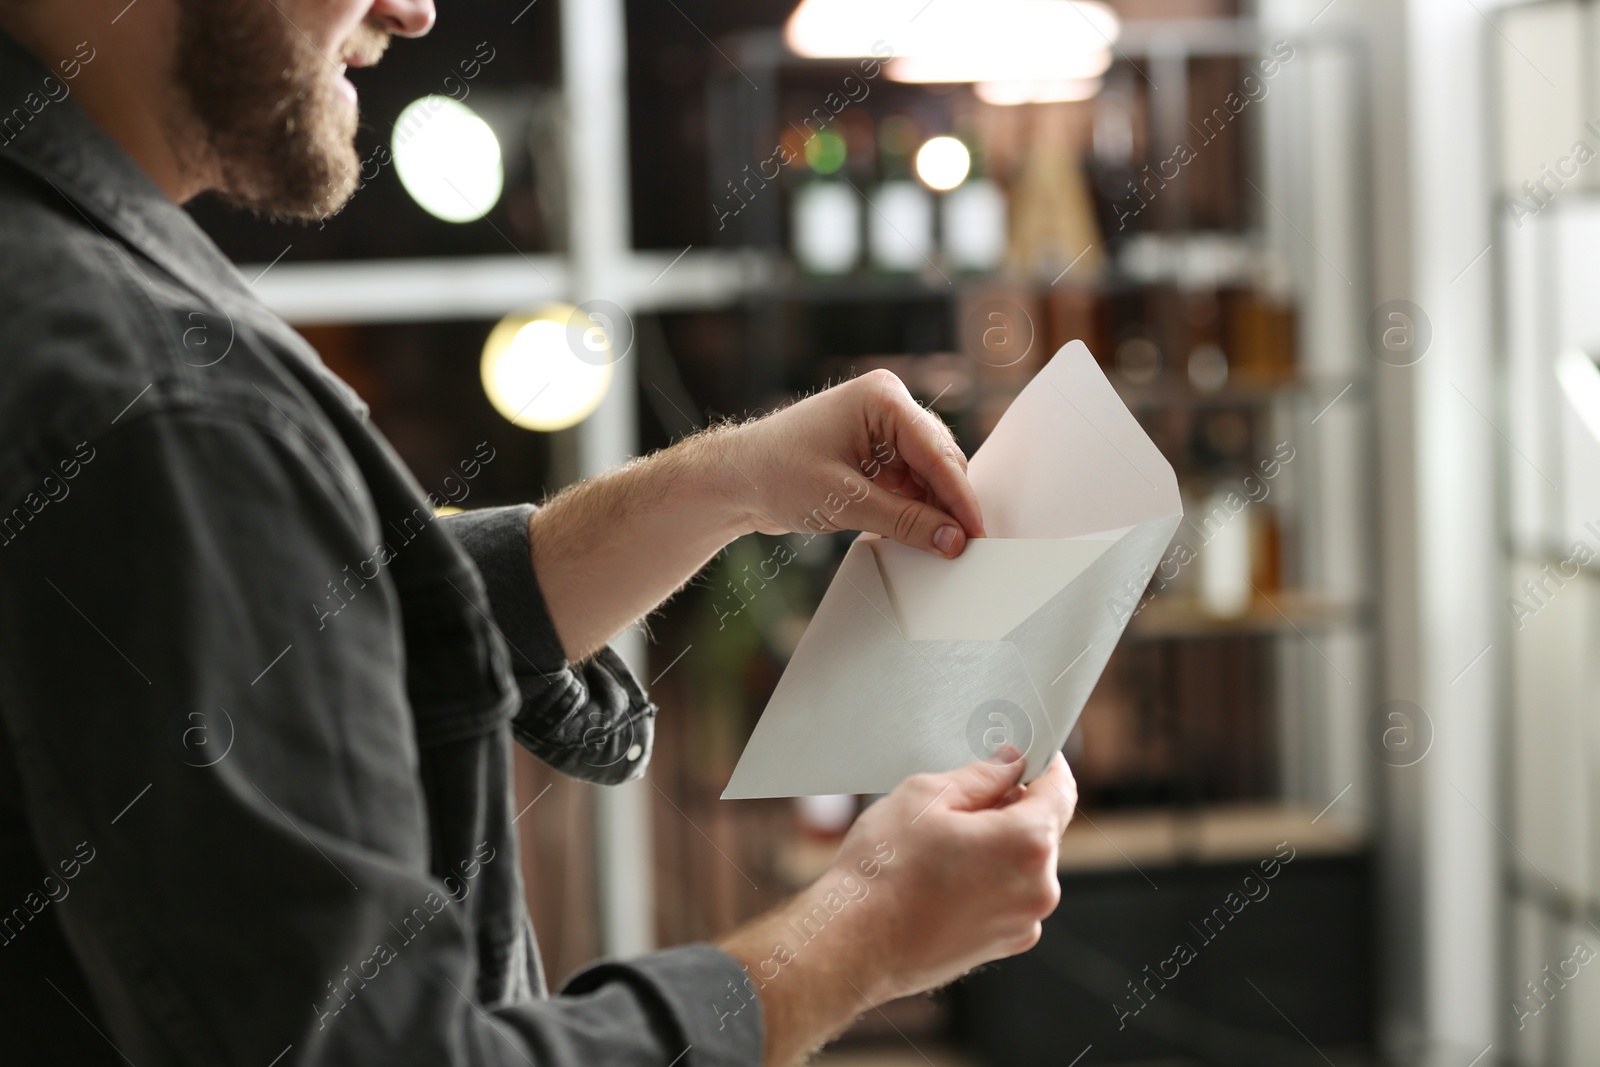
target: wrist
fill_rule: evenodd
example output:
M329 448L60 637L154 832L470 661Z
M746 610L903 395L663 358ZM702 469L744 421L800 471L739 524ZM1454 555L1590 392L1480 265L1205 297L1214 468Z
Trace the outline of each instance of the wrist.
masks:
M862 869L841 859L793 903L803 910L802 916L813 926L827 913L831 960L835 972L849 980L843 987L853 994L856 1014L904 995L898 985L893 929L896 918L890 887L873 865Z
M887 900L873 902L874 890L863 890L860 877L838 866L772 912L724 938L718 946L745 968L747 986L761 999L766 1033L765 1065L790 1065L843 1030L854 1018L898 995L888 965L892 957L882 950Z
M745 426L724 425L712 428L685 440L679 445L686 467L688 491L693 495L696 508L709 519L724 545L758 529L758 483L753 470L754 464L748 450Z

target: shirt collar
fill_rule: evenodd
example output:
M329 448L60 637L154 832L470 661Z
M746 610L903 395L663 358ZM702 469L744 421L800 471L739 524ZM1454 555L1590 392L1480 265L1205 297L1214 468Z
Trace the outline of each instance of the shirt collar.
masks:
M68 56L51 69L7 34L0 31L0 158L47 182L98 232L119 237L154 261L197 294L214 294L221 285L253 298L243 277L192 218L163 192L117 142L91 120L71 97L73 62ZM96 41L79 46L78 66L93 64Z

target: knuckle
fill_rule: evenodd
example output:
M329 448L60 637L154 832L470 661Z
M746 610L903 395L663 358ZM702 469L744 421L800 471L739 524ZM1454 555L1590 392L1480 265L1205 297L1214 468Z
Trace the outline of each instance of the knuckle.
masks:
M1014 945L1014 953L1021 953L1029 950L1038 944L1042 937L1042 923L1035 921Z
M924 509L922 505L915 501L908 501L901 508L894 525L894 536L896 540L903 542L909 542L915 534L920 518Z
M1063 807L1066 814L1070 816L1076 810L1079 798L1076 784L1069 780L1064 787L1059 790L1061 796L1064 802Z
M863 375L859 380L877 389L904 390L903 382L895 373L887 368L880 367L872 370Z
M1060 888L1058 880L1052 876L1042 880L1032 901L1032 913L1042 918L1052 913L1060 902Z
M903 787L909 800L919 808L927 804L944 790L947 786L939 776L929 773L919 773L906 779Z
M1041 822L1032 822L1021 828L1014 846L1018 862L1028 869L1035 869L1053 862L1058 845L1058 836L1055 831L1054 824L1045 825Z
M1053 855L1055 850L1055 842L1043 834L1035 833L1025 837L1020 849L1022 862L1030 868L1039 866L1047 863Z

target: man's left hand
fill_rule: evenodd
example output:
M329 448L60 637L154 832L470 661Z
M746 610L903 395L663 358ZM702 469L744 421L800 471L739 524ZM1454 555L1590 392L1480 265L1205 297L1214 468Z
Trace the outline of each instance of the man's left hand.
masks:
M967 477L967 459L943 421L916 403L898 377L886 370L876 370L731 431L723 441L736 471L730 483L742 495L751 526L767 534L850 529L869 531L947 558L961 554L968 538L984 536L979 504Z

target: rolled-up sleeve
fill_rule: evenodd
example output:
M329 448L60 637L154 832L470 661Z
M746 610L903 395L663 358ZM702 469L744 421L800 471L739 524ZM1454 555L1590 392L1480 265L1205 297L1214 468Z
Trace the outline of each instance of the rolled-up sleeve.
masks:
M452 1067L698 1067L751 1067L761 1060L761 1008L728 998L746 980L736 961L706 945L586 970L558 997L491 1008L475 1000L472 936L459 894L429 873L428 833L409 718L398 604L389 580L348 583L348 565L371 554L376 528L350 475L289 424L158 406L101 437L67 496L51 504L0 553L0 716L15 759L30 835L43 866L92 848L67 897L50 907L87 982L104 1037L133 1064L219 1065L400 1063ZM550 658L548 619L540 622L535 585L491 581L501 625L553 682L544 707L562 722L598 700L643 702L629 679L576 673ZM540 719L525 729L540 743L570 735ZM506 852L462 858L476 863L517 862Z
M441 520L472 556L485 580L497 626L513 650L512 665L522 702L511 726L519 743L554 768L576 778L611 785L643 775L652 751L656 710L625 663L608 646L576 666L567 661L532 568L528 529L533 504L470 510Z

